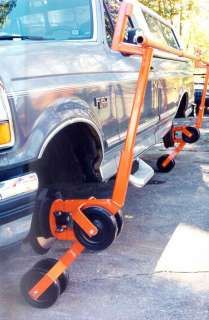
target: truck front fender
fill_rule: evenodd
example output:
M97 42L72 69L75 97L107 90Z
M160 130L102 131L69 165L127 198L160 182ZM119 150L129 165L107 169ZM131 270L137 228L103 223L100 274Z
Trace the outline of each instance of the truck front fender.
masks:
M7 154L4 154L4 162L2 162L2 166L12 167L20 165L25 163L25 164L41 159L47 146L54 137L62 130L72 124L79 123L83 123L87 125L92 129L95 134L101 145L102 152L104 155L104 142L103 135L101 126L96 116L89 106L83 101L75 98L74 98L68 101L57 101L57 103L41 112L40 116L36 120L36 121L31 129L30 135L22 147L19 149L11 151Z

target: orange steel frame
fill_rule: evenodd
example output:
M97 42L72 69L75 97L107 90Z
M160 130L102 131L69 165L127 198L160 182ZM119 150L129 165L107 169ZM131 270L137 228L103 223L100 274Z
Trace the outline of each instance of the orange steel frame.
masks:
M192 58L195 62L195 66L198 68L206 68L205 80L202 94L201 101L199 108L199 110L196 121L195 126L199 130L202 126L205 108L205 105L207 93L207 89L209 81L209 61L206 65L206 63L201 61L199 56L197 56ZM174 141L178 143L178 144L170 154L164 161L162 165L164 167L166 167L185 147L187 143L180 139L179 140L175 138L174 137ZM185 134L189 137L191 137L191 133L187 130L185 126L180 126L182 127L176 127L175 126L174 131L180 131Z
M125 33L129 18L132 14L133 8L132 4L124 1L121 6L119 17L116 26L112 46L113 50L123 53L137 55L142 57L136 91L135 95L125 143L121 156L115 184L112 197L111 199L100 199L92 198L84 200L65 200L57 199L52 205L50 212L50 226L52 234L56 239L64 241L69 240L73 241L72 246L47 274L29 291L29 295L36 301L50 286L77 258L84 250L84 246L79 243L74 234L73 230L67 229L60 233L56 230L55 212L68 212L72 218L86 233L90 238L97 234L98 230L85 215L83 212L84 209L95 206L108 210L112 215L116 215L120 209L124 206L128 187L129 178L131 171L134 154L134 148L137 131L143 109L146 90L153 57L153 51L156 49L174 54L180 57L184 57L195 61L197 67L207 67L207 72L202 99L196 123L197 128L201 128L204 112L204 108L208 82L209 78L209 63L203 60L198 56L192 56L187 54L182 51L162 45L143 36L142 44L136 45L124 42ZM180 142L179 146L174 150L166 161L173 159L184 147L186 143ZM185 128L181 128L187 136L191 135Z

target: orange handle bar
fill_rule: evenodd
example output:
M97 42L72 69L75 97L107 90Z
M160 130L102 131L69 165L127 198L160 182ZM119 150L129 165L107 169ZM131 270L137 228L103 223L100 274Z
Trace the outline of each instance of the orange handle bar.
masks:
M192 60L196 62L200 62L204 65L206 66L209 65L209 61L204 60L198 55L193 55L181 50L165 45L162 44L157 41L150 39L144 35L141 35L138 39L138 43L145 46L151 47L155 49L176 55L176 56L186 58Z
M200 67L209 66L209 61L204 60L200 55L193 55L186 52L182 50L171 47L167 45L164 45L157 41L150 39L143 34L138 37L138 45L124 43L124 39L126 28L128 24L128 20L131 16L133 11L133 4L128 1L122 2L119 16L118 21L116 25L114 37L112 46L113 50L124 52L130 54L135 54L142 55L144 47L150 47L154 49L158 49L158 50L173 54L179 57L186 58L192 60L196 62L196 67Z

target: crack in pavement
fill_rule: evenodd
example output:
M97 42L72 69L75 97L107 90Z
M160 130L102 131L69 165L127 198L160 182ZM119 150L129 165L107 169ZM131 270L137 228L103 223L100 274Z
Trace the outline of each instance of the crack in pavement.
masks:
M95 278L83 280L77 280L76 278L76 283L85 283L93 281L99 281L114 280L118 280L125 279L129 280L133 279L137 277L150 277L155 275L164 274L173 274L171 275L180 274L194 275L199 274L209 274L209 270L207 271L195 271L191 272L181 271L175 272L177 271L159 271L151 273L139 273L132 275L126 274L115 276L111 276L102 278Z

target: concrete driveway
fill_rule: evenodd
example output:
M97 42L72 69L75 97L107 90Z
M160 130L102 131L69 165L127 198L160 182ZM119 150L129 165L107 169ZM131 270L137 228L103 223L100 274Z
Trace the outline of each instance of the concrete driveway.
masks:
M27 243L17 248L1 254L0 263L0 320L36 320L40 319L49 320L139 320L204 320L209 319L209 122L206 118L201 140L195 146L190 146L178 157L176 167L170 174L157 173L152 181L144 188L140 190L130 186L126 205L124 209L125 217L125 227L120 237L107 251L96 253L84 253L70 270L70 285L65 293L61 297L56 305L47 310L41 310L33 309L24 302L19 292L19 281L22 276L40 257L34 254ZM143 158L154 166L157 159L163 152L163 146L158 146ZM48 256L59 257L68 244L57 244ZM102 187L101 193L106 196L114 182Z

